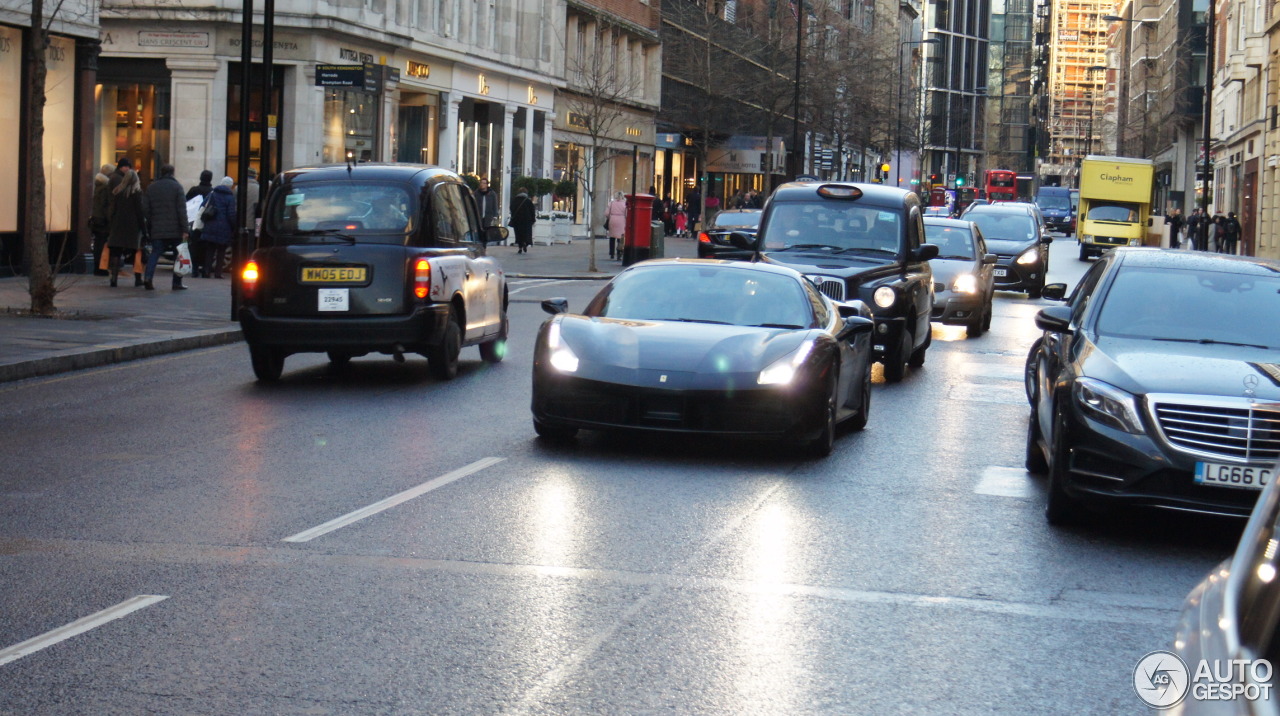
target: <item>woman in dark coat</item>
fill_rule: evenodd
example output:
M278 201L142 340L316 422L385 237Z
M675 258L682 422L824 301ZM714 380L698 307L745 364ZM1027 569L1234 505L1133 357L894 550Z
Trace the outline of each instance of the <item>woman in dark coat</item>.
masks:
M532 229L536 219L536 211L534 205L527 192L527 187L519 187L517 195L512 199L509 225L514 229L516 245L518 246L518 253L526 253L532 242Z
M109 229L107 244L110 251L110 286L116 288L122 261L127 257L131 259L139 249L146 233L145 217L146 213L145 201L138 175L131 167L124 170L122 179L112 191L109 209ZM143 286L143 276L135 273L135 286Z
M237 216L236 197L232 190L234 180L225 176L221 183L210 192L202 209L202 217L212 206L215 216L210 220L203 220L202 237L206 245L205 263L206 271L212 271L214 279L223 279L221 272L227 248L232 240L238 225L236 220Z
M204 256L207 250L200 230L196 230L191 233L192 277L207 277L209 273L204 263ZM213 173L208 169L201 171L199 183L189 188L186 193L186 201L198 196L203 201L213 189L212 183Z

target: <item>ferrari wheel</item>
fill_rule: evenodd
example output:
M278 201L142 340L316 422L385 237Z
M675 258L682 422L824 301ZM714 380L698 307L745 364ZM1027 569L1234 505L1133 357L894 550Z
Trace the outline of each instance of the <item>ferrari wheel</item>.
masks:
M865 372L861 388L860 405L858 413L848 421L852 430L859 431L864 430L868 422L871 398L872 377L869 363Z
M931 330L921 346L910 354L910 357L908 362L911 367L920 367L924 365L927 351L931 344L932 340Z
M826 409L826 420L821 434L816 438L806 444L806 451L811 457L822 458L829 456L833 452L836 429L837 401L833 389L828 398Z

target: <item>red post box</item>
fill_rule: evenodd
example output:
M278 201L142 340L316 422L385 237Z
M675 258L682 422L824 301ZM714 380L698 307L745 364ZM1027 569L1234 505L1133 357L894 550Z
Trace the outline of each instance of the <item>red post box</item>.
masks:
M652 210L656 196L647 194L626 195L626 222L624 236L623 265L628 266L651 257L651 230L650 225L653 217Z

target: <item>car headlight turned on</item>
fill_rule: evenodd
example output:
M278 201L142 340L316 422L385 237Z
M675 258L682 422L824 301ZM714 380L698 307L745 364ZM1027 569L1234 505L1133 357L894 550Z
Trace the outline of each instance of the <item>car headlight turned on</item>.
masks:
M1094 235L1084 234L1081 237L1081 241L1087 243L1093 243L1095 239Z
M1020 265L1028 265L1036 263L1039 259L1039 249L1033 247L1018 257L1016 263Z
M978 289L977 279L973 274L963 273L956 277L952 285L952 290L958 293L971 294L977 293Z
M787 385L791 383L797 371L811 352L815 342L811 339L805 341L792 352L780 358L759 373L757 382L761 385Z
M881 286L874 291L873 296L873 300L876 305L881 308L890 308L895 302L897 297L897 293L892 287L886 286Z
M553 368L562 373L575 373L579 366L579 359L569 346L562 340L560 321L552 322L548 330L547 342L549 353L549 362Z
M1144 434L1145 431L1138 416L1136 401L1133 395L1107 383L1095 379L1080 377L1073 385L1073 397L1084 412L1090 417L1109 426L1133 434Z

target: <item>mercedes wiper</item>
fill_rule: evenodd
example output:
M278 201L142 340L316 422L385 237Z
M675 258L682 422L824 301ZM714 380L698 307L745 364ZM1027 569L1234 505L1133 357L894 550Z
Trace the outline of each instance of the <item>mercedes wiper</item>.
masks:
M754 324L748 327L774 328L783 329L799 329L804 327L796 324L776 323L763 323L761 324Z
M1204 345L1223 345L1245 347L1252 347L1267 350L1274 349L1267 345L1227 341L1223 341L1212 339L1176 338L1170 338L1160 337L1152 339L1157 341L1193 343Z
M839 250L843 253L855 252L860 253L868 253L885 254L893 256L897 255L897 250L893 250L868 247L851 247Z

